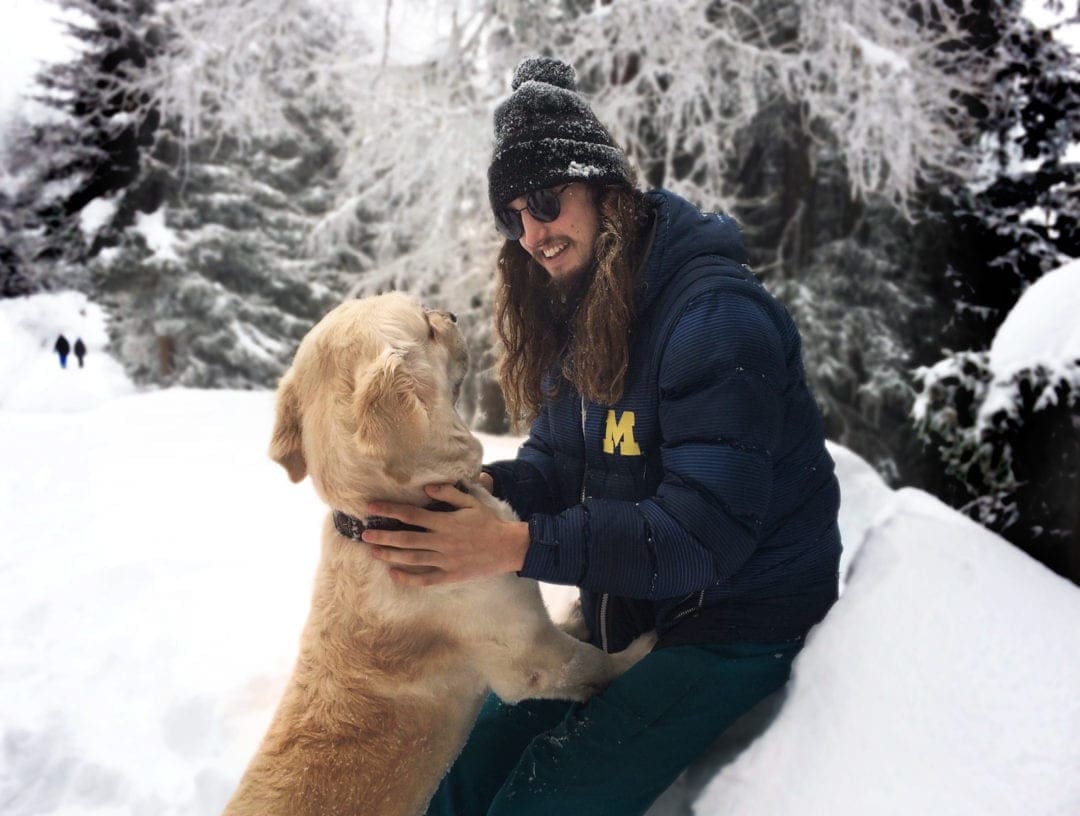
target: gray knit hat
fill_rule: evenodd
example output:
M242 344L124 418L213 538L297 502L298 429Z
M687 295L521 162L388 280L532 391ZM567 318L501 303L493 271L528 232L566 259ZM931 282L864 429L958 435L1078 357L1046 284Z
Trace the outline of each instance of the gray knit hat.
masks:
M625 156L577 90L576 73L571 65L552 58L539 57L524 59L516 68L511 86L512 94L498 106L494 114L495 138L493 158L488 170L489 198L493 211L497 213L518 197L532 191L574 181L633 184L632 175Z

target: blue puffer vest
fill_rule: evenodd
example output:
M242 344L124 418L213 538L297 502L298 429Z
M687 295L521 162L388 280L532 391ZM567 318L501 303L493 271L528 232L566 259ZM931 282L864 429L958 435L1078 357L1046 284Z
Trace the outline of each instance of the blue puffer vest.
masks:
M799 334L788 313L749 272L739 232L731 218L702 212L671 192L650 191L656 226L631 341L630 367L622 397L614 405L587 404L569 382L560 379L557 396L545 404L516 460L487 465L498 494L529 522L531 544L521 574L547 582L579 585L592 642L610 652L621 649L640 633L656 627L661 646L688 643L789 640L802 637L836 600L840 542L837 520L839 489L825 445L820 415L805 382Z

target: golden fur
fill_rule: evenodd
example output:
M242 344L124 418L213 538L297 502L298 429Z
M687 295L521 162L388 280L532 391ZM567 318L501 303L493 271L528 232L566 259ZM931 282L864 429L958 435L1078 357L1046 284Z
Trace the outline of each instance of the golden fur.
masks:
M653 642L644 638L619 655L608 655L556 628L547 617L536 582L508 575L423 589L400 588L391 582L386 565L373 559L365 545L339 535L329 515L322 529L322 550L311 607L295 669L268 731L225 811L226 816L292 816L344 814L402 816L422 813L437 785L463 744L484 696L491 689L507 702L529 697L585 699L646 653ZM308 475L328 507L362 518L369 500L427 504L424 483L465 481L472 493L510 519L512 512L473 481L480 471L481 447L452 407L467 362L463 339L446 313L427 311L398 293L344 303L325 317L305 338L279 387L271 453L296 483Z

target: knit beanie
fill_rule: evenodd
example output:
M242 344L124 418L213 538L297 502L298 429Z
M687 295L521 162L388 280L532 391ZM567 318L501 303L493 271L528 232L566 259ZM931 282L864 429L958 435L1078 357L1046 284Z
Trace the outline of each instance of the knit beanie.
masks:
M494 115L495 139L493 158L488 171L489 199L494 213L498 213L516 198L532 191L574 181L633 184L626 158L577 89L576 73L571 65L552 58L537 57L524 59L516 68L511 85L512 93L497 108Z

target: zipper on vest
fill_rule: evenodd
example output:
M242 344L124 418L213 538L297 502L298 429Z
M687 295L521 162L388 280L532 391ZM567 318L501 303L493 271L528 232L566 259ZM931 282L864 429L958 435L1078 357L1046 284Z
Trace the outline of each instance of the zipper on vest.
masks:
M586 484L588 468L588 453L586 441L586 427L587 407L585 397L581 396L581 422L584 458L585 464L583 470L582 482L580 494L580 502L584 503L586 496ZM599 606L598 625L602 650L607 653L609 642L607 628L607 610L609 602L609 593L603 593Z
M583 504L586 497L586 481L588 469L588 455L585 437L586 419L586 402L583 395L580 402L581 423L583 450L583 466L582 479L579 502Z
M683 610L669 619L669 624L673 624L678 621L687 616L692 615L700 611L703 607L705 590L701 590L698 594L697 604ZM683 600L687 600L695 593L691 593Z
M602 650L607 653L609 644L608 640L607 623L607 610L609 598L609 593L604 593L601 598L599 609L599 625Z

